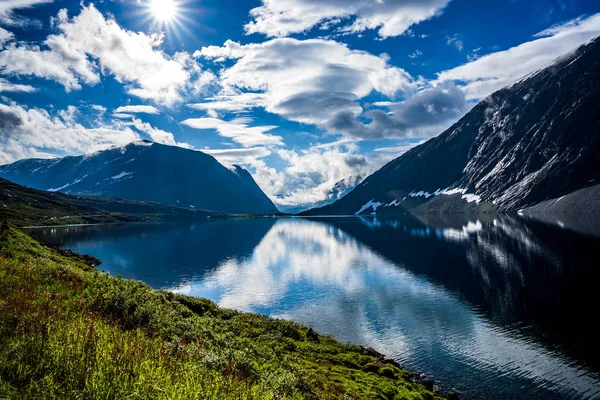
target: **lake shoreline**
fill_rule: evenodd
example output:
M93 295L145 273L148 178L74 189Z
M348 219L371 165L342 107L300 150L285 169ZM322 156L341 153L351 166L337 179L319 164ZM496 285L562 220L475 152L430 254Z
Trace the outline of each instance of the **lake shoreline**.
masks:
M371 349L356 345L344 344L293 322L219 308L211 301L151 289L143 283L109 276L84 263L81 258L62 255L42 245L18 230L4 224L1 232L0 251L0 291L3 295L0 320L17 322L1 324L0 355L0 396L12 398L47 395L50 389L62 394L55 398L72 397L78 390L99 394L105 389L100 387L90 388L87 383L102 378L104 385L124 395L132 388L131 383L99 376L102 368L128 369L106 355L106 360L98 361L98 352L105 351L68 337L72 333L92 325L110 331L112 335L148 348L144 356L132 355L129 361L134 382L151 392L153 384L146 388L139 369L143 362L158 363L170 372L167 376L175 382L183 366L190 362L204 363L206 356L195 352L201 342L203 348L210 347L218 359L223 358L223 367L207 366L194 377L200 381L208 379L218 382L204 390L215 390L221 398L244 398L254 392L260 399L273 392L288 393L289 398L309 398L315 395L325 398L340 398L346 395L355 395L359 398L372 398L389 395L427 399L441 399L433 382L398 368L397 364ZM57 374L64 374L63 367L44 357L51 350L46 346L54 346L61 341L60 349L72 349L77 357L70 359L74 366L82 359L86 360L86 379L80 382L76 376L69 377L70 384L44 386L39 383ZM28 337L45 337L35 350L38 368L33 370L11 361L6 351L9 346L22 346L27 339L20 333L23 324L27 325ZM168 347L176 344L179 366L155 357L150 349ZM268 376L287 376L289 367L296 371L298 382L284 389L279 388ZM56 336L51 334L69 326L73 320L80 324ZM240 359L228 366L228 355L232 350ZM161 391L178 390L175 386L165 383ZM281 356L268 355L267 348L276 349ZM96 341L109 339L96 331ZM230 338L225 346L218 337L222 335ZM19 310L5 306L22 302ZM214 326L206 332L205 323ZM263 349L262 341L269 345ZM70 373L78 375L73 368Z
M422 372L439 383L442 392L457 391L464 399L509 398L567 398L575 391L584 399L600 393L597 381L596 339L572 313L572 309L592 311L593 287L600 273L595 269L598 239L573 233L566 218L558 217L565 225L541 223L517 216L457 216L415 215L403 218L246 218L184 224L162 223L31 230L26 231L41 242L60 243L78 253L89 254L103 261L99 268L113 276L139 280L153 288L193 297L210 299L221 307L291 320L344 342L372 347L411 371ZM551 290L537 292L541 284ZM542 312L551 304L552 314ZM508 257L491 258L494 253Z

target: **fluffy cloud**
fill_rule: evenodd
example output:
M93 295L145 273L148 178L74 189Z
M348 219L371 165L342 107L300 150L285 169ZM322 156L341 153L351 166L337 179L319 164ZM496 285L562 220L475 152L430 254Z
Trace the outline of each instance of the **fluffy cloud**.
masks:
M322 29L328 29L345 21L349 21L347 25L340 27L340 31L352 33L360 32L370 29L378 29L379 36L383 38L401 35L412 25L429 19L441 13L450 0L298 0L262 0L262 6L253 9L250 13L253 20L245 26L246 33L262 33L271 37L279 37L306 31L320 24Z
M447 88L431 88L421 91L403 102L395 103L377 103L377 105L388 108L388 113L378 109L369 110L363 116L371 121L367 124L359 121L351 115L339 114L336 118L329 122L330 130L335 130L347 133L349 135L362 138L379 139L393 137L428 137L437 135L466 113L469 106L465 99L464 93L458 88L452 86Z
M356 122L356 126L360 125L356 120L364 111L358 101L375 91L389 97L412 94L418 87L410 75L400 68L390 65L387 55L376 56L363 51L352 50L339 42L316 39L302 41L288 38L270 40L266 43L243 45L228 40L222 47L211 46L203 48L193 55L221 62L228 59L236 60L232 66L221 71L220 77L223 93L211 101L189 106L197 109L223 111L240 111L262 106L268 111L293 121L318 125L333 133L348 133L334 123L342 118ZM352 128L352 134L362 136ZM363 136L368 137L370 133L365 131ZM403 135L401 131L393 135Z
M117 108L114 112L118 114L121 113L137 113L154 114L158 114L160 113L158 109L157 108L153 106L143 105L130 105L126 106L122 106Z
M5 43L13 39L14 38L14 34L11 32L4 29L0 27L0 49L2 49Z
M503 87L514 83L527 74L545 67L549 65L558 57L574 50L581 45L600 35L600 13L588 17L575 19L561 25L554 26L535 35L536 39L504 51L488 54L464 65L439 73L435 84L451 81L464 84L463 89L469 99L480 99Z
M29 8L39 4L50 3L54 0L2 0L0 3L0 22L10 25L22 24L28 21L14 14L14 10L19 9Z
M29 85L15 84L14 84L7 80L2 78L0 78L0 93L3 92L16 92L31 93L36 91L36 88L33 87Z
M373 160L359 154L356 148L345 149L340 147L326 148L312 148L304 150L291 150L281 149L274 151L287 166L279 171L270 167L262 160L252 160L246 164L254 170L253 176L257 183L274 202L285 209L313 204L329 199L336 184L341 181L346 181L349 186L360 176L367 176L382 165L384 161L389 161L392 157L383 157Z
M206 117L208 118L199 118L187 119L181 123L195 129L208 130L215 130L223 137L229 138L245 147L262 146L278 146L283 145L282 137L265 133L277 128L277 126L250 126L251 120L246 118L239 118L229 121L216 118Z
M0 52L0 72L4 75L18 76L23 75L31 75L55 81L63 85L66 91L81 89L80 81L92 85L99 83L99 77L94 68L89 62L84 54L61 49L53 50L56 40L51 40L48 44L52 50L42 50L37 46L10 44L4 51Z
M131 124L134 127L139 131L144 133L148 135L154 142L163 144L167 145L176 146L187 148L192 148L192 146L187 143L183 142L176 142L173 134L169 132L162 130L152 126L151 124L144 122L137 118L133 118Z
M135 140L139 139L139 135L127 127L101 125L94 128L88 128L77 122L78 111L74 106L59 111L54 115L43 109L36 108L28 109L16 104L0 104L0 164L7 163L23 158L32 157L49 157L53 155L59 155L75 153L83 153L103 149L112 145L123 145Z
M93 104L89 106L91 107L91 108L101 115L102 115L107 111L106 107L100 105L94 104Z
M180 99L182 92L186 90L196 92L211 80L211 74L203 73L193 58L188 53L177 53L172 58L156 47L162 43L162 36L131 32L120 27L114 19L106 18L92 5L82 8L81 14L71 19L68 18L66 10L61 10L55 20L56 28L61 33L48 36L44 43L46 50L36 46L13 43L0 53L0 70L3 75L31 75L56 81L65 87L67 91L81 89L81 82L92 86L100 81L100 74L110 74L118 81L124 84L129 94L142 98L170 104Z

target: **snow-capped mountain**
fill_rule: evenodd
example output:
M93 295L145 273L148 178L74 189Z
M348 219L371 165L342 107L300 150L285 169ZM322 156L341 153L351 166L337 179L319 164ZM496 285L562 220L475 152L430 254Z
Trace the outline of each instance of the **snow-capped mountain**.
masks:
M593 186L600 182L600 37L546 68L524 78L520 81L491 95L477 105L459 121L439 136L411 150L388 164L368 178L342 199L326 207L311 210L306 214L395 214L409 211L414 212L507 211L523 209L545 201L544 210L551 210L563 197L575 192L584 194L590 210L596 208L600 197L586 194L598 192ZM585 211L589 208L578 202L579 211Z
M25 186L48 191L89 196L118 198L166 203L185 207L231 213L251 213L262 214L279 212L271 201L263 192L245 169L236 166L234 171L224 167L211 156L201 152L144 141L138 141L123 147L115 147L87 155L54 159L31 159L21 160L9 165L0 166L0 177Z

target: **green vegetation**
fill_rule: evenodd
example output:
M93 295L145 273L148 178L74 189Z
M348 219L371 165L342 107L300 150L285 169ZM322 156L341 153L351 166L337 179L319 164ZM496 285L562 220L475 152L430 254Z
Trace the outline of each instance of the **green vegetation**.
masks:
M440 399L421 385L411 382L410 375L371 350L355 345L341 343L294 323L251 314L221 309L209 301L153 290L142 283L108 276L86 265L78 257L67 258L42 245L16 229L4 224L0 231L0 397L15 399L284 399L358 399Z
M20 227L27 226L36 226L108 223L156 220L169 220L203 218L209 216L218 217L224 215L216 213L157 203L122 199L95 198L75 196L38 190L15 184L0 178L0 219L5 219Z

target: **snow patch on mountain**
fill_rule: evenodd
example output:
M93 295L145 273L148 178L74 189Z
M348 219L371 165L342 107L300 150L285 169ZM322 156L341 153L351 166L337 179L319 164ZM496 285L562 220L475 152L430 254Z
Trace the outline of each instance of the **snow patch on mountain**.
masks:
M360 214L370 208L372 208L374 212L376 212L378 207L382 206L385 203L379 202L375 202L374 198L373 200L371 200L362 206L355 214Z
M412 197L423 197L427 199L433 196L461 194L462 195L461 199L465 200L470 203L475 201L477 205L482 201L481 197L475 194L467 193L467 189L455 188L453 189L448 188L444 189L437 189L435 192L431 193L422 190L417 192L413 191L407 196Z
M49 192L57 192L67 188L68 187L72 186L82 181L82 179L76 179L75 181L69 184L67 184L58 188L53 188L46 190Z
M427 199L434 197L445 195L446 196L457 195L457 194L461 195L461 199L470 203L474 202L479 205L482 199L478 194L467 193L467 189L459 188L447 189L438 189L432 193L422 190L416 191L414 190L401 200L395 199L388 203L375 201L374 198L362 206L355 214L358 215L372 208L374 214L379 207L395 207L399 206L409 197L413 198L420 197Z
M124 171L116 175L111 177L111 179L116 180L123 178L127 176L128 176L133 174L130 172L124 172Z

